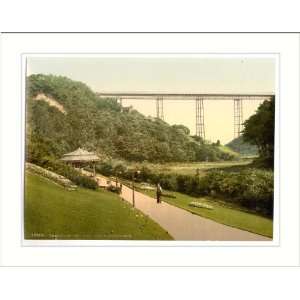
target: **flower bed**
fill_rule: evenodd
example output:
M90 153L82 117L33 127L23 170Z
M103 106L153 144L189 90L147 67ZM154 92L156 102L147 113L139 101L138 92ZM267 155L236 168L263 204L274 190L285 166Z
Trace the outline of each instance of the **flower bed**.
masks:
M60 185L64 186L65 188L72 189L76 189L77 187L73 182L63 176L38 166L31 163L26 163L26 169L38 175L40 175L51 180Z
M190 201L189 206L200 208L211 209L213 209L213 206L203 203L199 202L191 202Z

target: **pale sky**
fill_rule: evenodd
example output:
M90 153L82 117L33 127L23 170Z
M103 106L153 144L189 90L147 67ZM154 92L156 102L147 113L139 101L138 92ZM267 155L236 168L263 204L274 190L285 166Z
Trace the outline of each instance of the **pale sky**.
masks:
M28 57L27 75L41 73L65 76L71 79L84 82L96 92L148 92L191 93L275 93L275 59L271 57L222 57L186 57L181 56L177 57ZM223 144L233 139L233 101L204 101L206 136L208 140L215 141L219 138ZM185 100L164 100L164 120L170 124L182 124L188 127L193 135L195 131L195 101ZM123 106L131 105L145 115L156 116L155 105L155 99L152 100L123 100ZM260 102L243 101L243 108L244 120L254 113Z

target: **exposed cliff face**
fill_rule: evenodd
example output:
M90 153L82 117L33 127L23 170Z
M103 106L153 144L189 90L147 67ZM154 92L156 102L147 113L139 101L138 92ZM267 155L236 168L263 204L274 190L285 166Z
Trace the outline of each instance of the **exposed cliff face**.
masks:
M38 101L44 101L50 105L51 106L56 108L61 112L65 114L67 113L63 106L59 102L52 98L45 95L46 94L40 93L36 95L34 99Z

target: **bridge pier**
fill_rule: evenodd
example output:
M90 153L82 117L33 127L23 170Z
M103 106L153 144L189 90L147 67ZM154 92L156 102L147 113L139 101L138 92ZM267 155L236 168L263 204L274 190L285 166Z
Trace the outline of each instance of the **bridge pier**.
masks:
M163 102L163 96L162 98L161 96L156 98L156 117L159 119L164 120Z
M243 121L243 100L241 99L234 99L234 138L238 138L241 134L244 128Z
M205 140L205 134L204 115L204 107L203 98L197 97L196 100L196 136L198 136Z

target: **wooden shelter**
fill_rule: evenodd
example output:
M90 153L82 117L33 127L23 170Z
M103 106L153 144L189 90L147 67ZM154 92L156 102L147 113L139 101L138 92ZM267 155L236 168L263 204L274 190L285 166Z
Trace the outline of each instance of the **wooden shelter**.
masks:
M78 149L72 152L62 155L64 156L60 159L63 161L76 167L82 168L85 165L91 165L92 163L94 175L95 177L95 165L96 161L99 161L100 159L95 153L86 151L86 150L79 148Z

